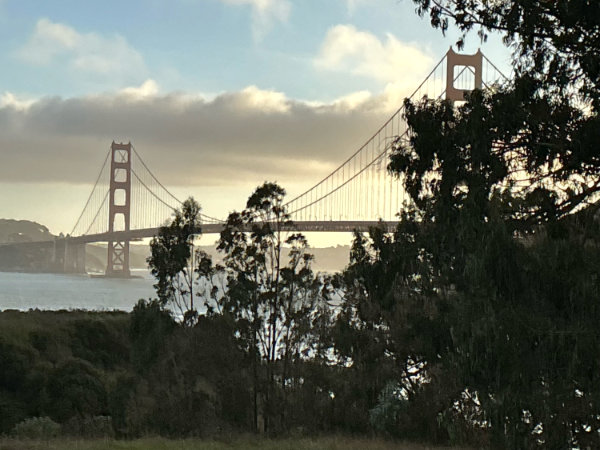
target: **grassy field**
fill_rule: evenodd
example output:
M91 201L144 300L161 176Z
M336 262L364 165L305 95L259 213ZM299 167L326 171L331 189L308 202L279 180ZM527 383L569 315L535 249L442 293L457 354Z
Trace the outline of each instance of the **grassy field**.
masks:
M46 441L36 441L0 439L0 450L7 450L163 450L231 450L254 449L277 450L382 450L434 450L451 449L447 447L435 447L416 444L386 441L382 440L358 439L339 437L310 439L306 438L273 440L254 438L250 438L228 441L178 440L168 440L157 438L128 441L104 440L66 440L62 439Z

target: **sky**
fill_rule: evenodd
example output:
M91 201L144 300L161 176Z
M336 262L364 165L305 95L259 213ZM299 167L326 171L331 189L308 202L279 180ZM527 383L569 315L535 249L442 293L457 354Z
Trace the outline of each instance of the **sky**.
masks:
M181 199L193 194L209 215L225 217L229 211L242 209L253 188L266 180L279 182L291 195L307 190L348 157L401 105L403 99L421 82L459 36L452 30L445 37L417 15L412 0L71 0L0 0L0 213L0 218L29 219L45 224L54 233L69 233L80 213L112 141L131 142L159 179ZM510 73L510 53L495 36L483 44L475 34L468 39L463 53L474 53L480 46L485 55L506 73Z

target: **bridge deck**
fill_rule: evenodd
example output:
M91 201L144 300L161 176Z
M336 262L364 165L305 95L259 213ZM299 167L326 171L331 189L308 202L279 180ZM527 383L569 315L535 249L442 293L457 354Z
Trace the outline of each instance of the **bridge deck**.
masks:
M98 242L118 241L129 240L136 240L153 237L157 235L160 228L146 228L144 229L87 235L65 238L57 238L54 240L17 243L8 243L0 244L0 246L21 246L25 247L52 246L57 241L68 239L69 243L76 244L84 244ZM352 232L355 230L362 232L367 232L369 228L383 225L388 232L392 232L398 225L397 221L390 221L386 222L380 221L298 221L293 224L289 231L310 232ZM202 234L217 234L221 232L223 228L224 224L203 224L201 228Z

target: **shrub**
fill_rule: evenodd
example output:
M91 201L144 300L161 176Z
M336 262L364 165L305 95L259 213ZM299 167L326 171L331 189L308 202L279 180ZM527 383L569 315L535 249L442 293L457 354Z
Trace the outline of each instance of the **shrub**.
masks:
M63 426L63 432L68 435L87 438L110 438L114 437L114 433L112 419L110 416L85 416L87 417L74 416L67 421Z
M389 382L381 392L378 397L378 402L376 406L369 411L370 417L370 422L374 429L381 432L386 432L393 435L398 424L398 419L401 412L407 408L407 402L403 395L401 386L396 382Z
M47 417L35 417L26 419L15 426L13 430L13 434L16 438L23 439L49 439L58 436L60 431L60 425L53 421Z
M151 365L155 363L164 348L168 336L172 334L176 326L175 322L170 313L162 307L158 300L150 300L146 301L141 298L132 310L129 334L132 344L132 361L136 369L141 372L145 372Z
M64 362L49 374L47 387L48 405L46 409L51 417L59 422L63 423L75 416L85 417L104 415L107 411L107 392L99 371L86 361L76 359L72 359Z
M121 333L119 328L109 321L86 318L75 321L70 325L70 340L73 356L80 358L89 362L97 368L101 367L110 369L128 362L129 349L125 342L125 335Z

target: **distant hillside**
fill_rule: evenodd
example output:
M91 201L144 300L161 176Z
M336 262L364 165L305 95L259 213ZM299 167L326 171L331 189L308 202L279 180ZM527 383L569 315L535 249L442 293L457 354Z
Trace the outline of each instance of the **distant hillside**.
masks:
M54 236L50 233L47 227L36 222L25 220L0 219L0 243L15 242L25 242L49 240L53 239Z

